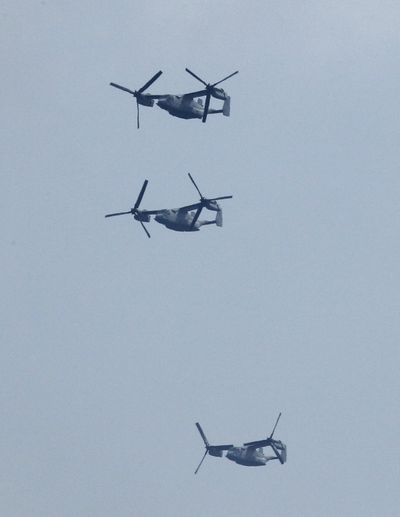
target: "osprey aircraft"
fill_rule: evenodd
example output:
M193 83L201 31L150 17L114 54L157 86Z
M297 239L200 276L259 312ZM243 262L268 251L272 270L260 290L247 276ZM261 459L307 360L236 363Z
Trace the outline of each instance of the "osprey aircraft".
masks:
M223 222L222 217L222 210L217 201L219 200L232 198L231 195L212 198L205 198L200 191L190 173L188 175L200 196L200 201L190 205L172 209L146 210L138 210L148 184L148 180L144 181L142 188L136 201L134 207L127 211L109 214L105 215L106 218L121 215L132 214L135 220L139 221L148 237L150 238L150 234L144 224L144 222L150 222L152 216L154 216L154 220L169 229L184 232L200 231L201 226L213 224L222 227ZM216 212L216 216L215 220L199 220L200 214L204 208Z
M201 119L205 123L208 115L211 114L221 113L226 116L230 116L230 98L222 88L215 87L224 81L237 74L238 70L218 82L211 84L204 81L186 67L186 71L202 83L206 88L195 92L179 95L165 94L159 95L155 95L144 93L161 75L162 71L157 72L147 83L138 90L133 90L112 82L109 84L112 86L133 95L136 100L137 110L137 128L139 129L140 125L139 116L139 105L153 107L155 100L158 100L157 105L162 109L166 111L173 116L185 119ZM210 103L211 97L224 101L222 109L210 109ZM201 97L206 97L204 106Z
M281 464L285 464L287 457L287 449L285 444L278 440L272 438L281 415L280 413L270 436L266 439L245 443L241 446L234 446L233 444L221 445L211 445L208 441L199 423L195 424L204 442L206 450L195 472L197 474L207 454L217 457L223 457L223 451L227 451L225 457L230 460L235 462L240 465L249 466L262 466L266 465L268 461L275 460L279 460ZM266 456L263 452L263 447L270 446L275 454L272 456Z

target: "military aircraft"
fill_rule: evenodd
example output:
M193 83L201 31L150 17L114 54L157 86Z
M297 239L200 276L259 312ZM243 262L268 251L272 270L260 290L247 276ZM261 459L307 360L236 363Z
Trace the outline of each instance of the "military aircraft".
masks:
M240 465L249 466L264 466L269 461L278 459L282 465L285 463L287 458L287 449L285 444L278 440L272 439L281 414L280 412L277 420L270 436L266 439L245 443L241 446L234 446L233 444L221 445L211 445L208 441L199 423L196 423L197 428L204 442L206 450L195 472L197 474L207 454L217 457L223 457L223 451L227 451L225 457L230 460L235 462ZM265 456L263 452L263 447L271 446L275 455L271 456Z
M188 175L200 196L200 201L193 204L173 209L145 210L138 210L148 184L148 180L145 180L133 208L127 211L109 214L105 215L106 218L121 215L132 214L135 220L139 221L148 237L150 238L150 234L144 224L144 222L150 222L152 214L154 217L155 221L172 230L186 232L199 231L201 226L215 224L220 227L223 225L222 214L222 210L217 201L219 200L232 198L231 195L212 198L205 198L200 191L190 173ZM199 220L200 213L204 208L217 212L215 220Z
M139 116L139 105L154 107L154 100L158 100L157 104L161 109L165 110L171 115L179 118L188 119L198 118L205 122L209 114L221 113L226 116L230 116L230 98L222 88L216 88L217 85L238 73L238 71L234 72L218 82L212 84L208 84L188 69L185 70L205 85L205 89L194 92L181 95L173 95L169 94L155 95L144 93L161 75L162 71L157 72L147 83L138 90L133 90L112 82L111 81L110 85L133 95L136 99L137 111L137 128L139 129L140 125ZM211 97L224 101L223 108L218 110L209 108ZM206 97L204 106L201 97Z

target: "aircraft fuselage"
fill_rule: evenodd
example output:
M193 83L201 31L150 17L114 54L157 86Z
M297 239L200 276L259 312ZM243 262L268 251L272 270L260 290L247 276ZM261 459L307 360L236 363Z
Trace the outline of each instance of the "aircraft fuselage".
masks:
M201 119L203 115L204 109L201 103L197 100L193 99L189 100L185 100L182 96L169 95L164 98L159 100L157 104L160 108L165 110L173 116L184 119Z
M261 448L257 449L250 448L244 447L233 447L226 452L226 458L239 464L245 466L265 466L267 462L271 459L265 456Z
M191 223L196 212L180 212L179 209L169 209L163 211L155 216L155 221L165 226L169 229L182 232L195 231L199 230L202 223L198 219L192 229Z

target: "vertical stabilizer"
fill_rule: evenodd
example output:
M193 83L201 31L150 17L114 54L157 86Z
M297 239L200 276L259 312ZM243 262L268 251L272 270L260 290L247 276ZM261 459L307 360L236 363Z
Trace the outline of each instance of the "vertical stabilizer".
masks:
M223 107L223 115L229 117L230 115L230 96L227 96L224 102Z

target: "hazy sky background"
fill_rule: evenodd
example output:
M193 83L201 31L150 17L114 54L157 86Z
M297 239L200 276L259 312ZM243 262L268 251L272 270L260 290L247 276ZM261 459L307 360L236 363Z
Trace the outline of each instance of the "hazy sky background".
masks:
M3 286L2 306L0 514L9 517L146 516L397 517L400 508L398 439L400 423L399 336L400 213L399 208L399 79L400 7L397 1L159 1L47 1L3 2L0 11L2 77L1 202ZM165 72L149 91L153 93L184 93L200 86L185 70L185 66L212 83L238 69L241 73L223 84L232 97L231 117L210 116L207 122L177 120L158 108L141 108L141 131L136 131L135 105L130 96L107 85L112 81L138 89L159 69ZM132 207L145 177L150 180L142 208L174 207L197 201L197 194L187 177L189 170L206 196L233 194L234 198L224 202L224 228L209 226L194 234L171 232L154 222L150 224L151 240L129 216L106 220L103 214ZM242 443L268 435L280 410L283 414L275 435L288 445L288 464L271 463L265 468L244 468L225 459L207 458L197 476L192 475L204 450L194 423L200 420L210 441Z

